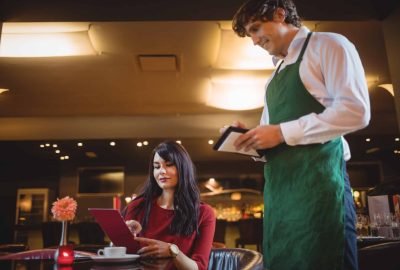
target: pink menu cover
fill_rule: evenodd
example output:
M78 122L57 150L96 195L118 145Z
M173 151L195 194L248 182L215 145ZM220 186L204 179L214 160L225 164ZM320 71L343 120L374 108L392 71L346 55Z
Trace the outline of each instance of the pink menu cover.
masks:
M140 247L138 242L134 240L134 237L125 223L119 211L115 209L103 208L88 208L89 213L94 216L97 222L115 246L123 246L127 247L127 253L136 253Z

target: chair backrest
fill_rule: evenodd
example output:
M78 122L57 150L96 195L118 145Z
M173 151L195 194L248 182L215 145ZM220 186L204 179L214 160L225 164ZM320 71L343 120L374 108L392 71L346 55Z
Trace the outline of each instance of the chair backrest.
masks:
M224 248L218 249L212 248L210 256L208 270L218 270L222 269L237 270L263 270L263 259L262 254L256 251L246 249L238 248Z
M215 232L213 241L216 242L225 243L225 237L227 222L226 220L221 220L217 219L216 222Z
M358 250L359 260L359 268L363 270L372 270L379 269L392 270L396 270L400 269L400 262L399 258L400 252L400 241L393 242L389 242L380 244L372 245L362 248Z
M58 246L60 241L61 234L62 228L62 222L50 221L48 222L43 222L42 225L42 234L43 246L44 248Z
M100 245L105 244L104 237L105 239L105 235L98 223L94 222L81 222L77 224L77 225L80 244L95 244Z
M259 219L254 218L250 219L243 219L239 220L238 226L240 238L243 244L261 244L262 242L263 237L262 235L263 231L262 224L262 219Z

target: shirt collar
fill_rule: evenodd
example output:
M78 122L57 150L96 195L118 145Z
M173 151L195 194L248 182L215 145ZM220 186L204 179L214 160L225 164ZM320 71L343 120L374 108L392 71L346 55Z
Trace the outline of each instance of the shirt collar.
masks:
M290 63L296 61L297 58L303 44L307 36L307 34L311 31L305 26L300 26L299 30L293 39L288 48L288 53L284 60L286 63Z

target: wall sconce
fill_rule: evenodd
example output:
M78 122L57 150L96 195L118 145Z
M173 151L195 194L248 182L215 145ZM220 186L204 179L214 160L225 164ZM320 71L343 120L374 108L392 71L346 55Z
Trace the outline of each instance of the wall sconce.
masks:
M31 212L32 208L32 195L26 195L23 197L21 197L19 204L20 210L21 212L25 212L27 213Z
M97 54L93 47L88 34L89 28L89 23L4 23L2 29L0 48L0 56L5 57L49 57L66 56L93 55Z
M380 87L386 90L393 96L394 96L394 91L393 84L381 84L377 86Z
M237 201L241 200L241 196L242 197L240 192L235 192L231 193L231 200Z

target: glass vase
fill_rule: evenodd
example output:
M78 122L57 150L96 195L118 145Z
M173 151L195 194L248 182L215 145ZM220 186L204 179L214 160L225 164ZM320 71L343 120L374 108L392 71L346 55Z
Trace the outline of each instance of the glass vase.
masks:
M73 263L74 259L74 255L73 246L68 244L68 240L67 242L68 236L68 221L62 221L62 228L60 241L59 246L56 250L54 255L54 259L57 264L65 265L69 265Z

